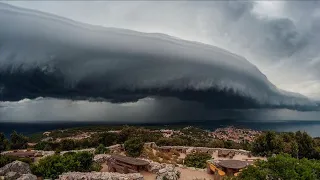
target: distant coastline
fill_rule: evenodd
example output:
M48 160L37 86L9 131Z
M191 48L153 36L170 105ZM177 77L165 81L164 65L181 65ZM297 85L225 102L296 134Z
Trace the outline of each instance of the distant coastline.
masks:
M36 133L52 130L78 127L103 125L104 126L121 126L126 124L135 126L156 127L162 127L176 128L188 126L193 126L212 131L216 129L221 127L234 126L240 128L246 128L263 131L270 130L280 132L299 131L305 131L313 137L320 137L320 133L318 130L320 127L320 121L273 121L269 122L259 121L244 121L224 119L225 120L205 121L198 121L188 122L162 123L118 123L96 122L92 122L88 121L84 122L33 122L24 123L16 122L0 122L0 132L4 132L4 134L8 137L11 132L15 130L26 135L30 135Z

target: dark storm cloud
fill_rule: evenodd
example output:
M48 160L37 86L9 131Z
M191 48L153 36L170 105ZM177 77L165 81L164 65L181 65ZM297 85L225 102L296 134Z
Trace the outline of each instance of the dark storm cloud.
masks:
M79 99L96 98L101 97L112 102L133 102L149 96L175 97L181 100L196 101L212 108L248 108L271 107L286 107L290 108L317 107L314 103L301 95L287 92L278 89L253 65L241 57L213 46L176 39L166 35L158 34L147 34L126 30L91 26L66 19L38 12L15 8L1 3L0 10L0 24L4 25L0 30L1 49L0 62L0 82L2 87L1 100L17 100L25 98L35 98L39 96ZM245 8L235 6L236 13L241 13Z
M149 1L91 2L79 1L63 2L55 1L45 2L35 1L31 2L22 1L10 3L20 6L53 13L83 22L110 27L116 27L148 32L155 32L168 34L185 39L208 43L228 50L244 57L259 68L274 84L283 89L303 94L312 97L320 98L320 75L318 70L320 66L319 44L320 40L319 35L320 10L318 1L212 1L171 1L161 2Z

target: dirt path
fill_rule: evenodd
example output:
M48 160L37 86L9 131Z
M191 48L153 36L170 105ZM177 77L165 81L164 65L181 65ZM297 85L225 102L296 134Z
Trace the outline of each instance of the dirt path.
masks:
M144 171L141 171L143 172L139 172L143 175L144 179L145 180L155 180L156 178L156 174Z
M181 176L180 179L183 180L193 180L197 178L203 180L213 180L213 176L209 174L206 173L206 171L202 171L194 170L183 168L177 167L177 169L181 172ZM156 178L156 174L144 171L140 172L144 177L145 180L155 180ZM102 168L100 172L108 172L108 167L105 162L104 164L103 162L102 167Z
M188 169L182 168L177 167L177 169L181 172L181 176L180 179L183 180L193 180L197 178L201 180L213 180L213 176L209 174L206 173L206 171L200 171ZM142 172L141 174L143 175L145 180L155 180L156 176L156 174L154 174L147 172Z
M208 174L206 171L190 170L192 169L178 168L180 167L176 168L181 172L181 175L180 179L183 180L193 180L197 178L203 180L203 179L208 180L213 180L213 175Z
M101 172L108 172L108 167L106 163L102 163L104 164L101 164L102 168L100 171Z

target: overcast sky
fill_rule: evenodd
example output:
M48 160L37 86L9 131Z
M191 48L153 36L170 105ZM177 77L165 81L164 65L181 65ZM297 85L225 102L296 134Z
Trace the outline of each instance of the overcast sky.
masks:
M232 52L244 57L259 68L273 84L282 89L300 93L312 98L320 99L320 21L320 2L314 1L234 1L226 2L220 1L208 2L190 1L186 2L180 1L151 2L143 1L121 1L117 2L95 1L12 1L7 3L16 6L37 10L54 14L81 22L100 26L122 28L151 33L163 33L183 39L214 45ZM160 99L146 98L134 103L115 104L104 102L74 101L45 98L39 98L35 100L24 99L16 102L0 102L0 121L7 120L29 121L34 120L89 120L99 120L106 118L111 121L138 119L143 122L151 119L156 120L187 119L212 119L212 117L225 117L210 111L205 111L200 103L183 103L175 99ZM299 116L290 112L282 119L318 119L318 113L309 117ZM281 119L275 112L269 113L276 116L268 119ZM260 117L252 116L257 119L262 118L267 119L265 114L259 114ZM281 110L279 114L284 114ZM237 114L231 116L241 116Z
M218 1L213 2L205 1L184 2L180 1L153 2L125 1L116 2L96 1L92 2L82 1L14 1L9 3L13 5L51 13L89 24L130 29L145 32L164 33L184 39L202 42L220 47L245 57L259 68L269 79L273 83L280 88L287 90L301 93L310 97L320 97L320 59L319 55L320 25L320 5L318 1L235 1L226 2Z

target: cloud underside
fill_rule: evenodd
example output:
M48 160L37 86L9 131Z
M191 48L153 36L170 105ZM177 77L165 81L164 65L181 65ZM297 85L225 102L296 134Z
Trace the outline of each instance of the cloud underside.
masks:
M104 101L74 100L47 98L25 99L18 101L12 101L2 102L0 106L0 122L42 122L73 121L84 122L93 121L111 123L157 123L194 122L202 122L206 120L223 120L224 123L249 122L265 122L279 122L289 120L318 120L318 111L308 112L302 112L284 109L241 109L215 110L210 108L204 107L202 103L184 101L174 98L144 98L136 102L124 103L112 103Z
M161 34L149 34L120 29L98 27L80 23L48 14L16 8L8 5L0 4L0 101L18 101L25 98L50 97L75 100L89 100L107 102L118 106L124 103L133 102L148 98L160 99L173 98L184 108L183 101L189 108L189 103L194 103L201 107L213 109L280 108L286 108L307 110L317 108L317 105L302 95L287 92L279 89L275 86L252 64L242 57L216 47L194 42L186 41ZM7 106L4 102L0 105Z

